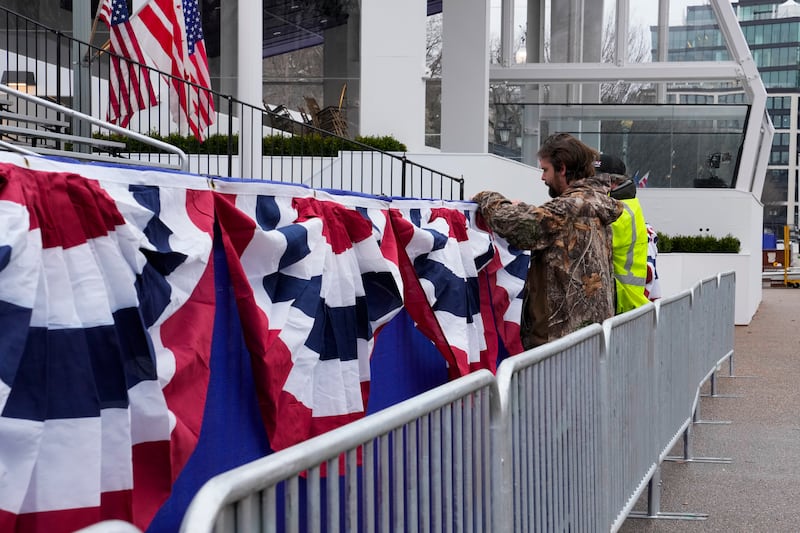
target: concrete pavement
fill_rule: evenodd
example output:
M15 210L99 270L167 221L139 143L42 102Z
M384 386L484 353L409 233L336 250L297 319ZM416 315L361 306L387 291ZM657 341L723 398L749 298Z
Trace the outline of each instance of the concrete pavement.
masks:
M762 302L750 325L735 327L734 375L751 377L718 378L717 394L737 395L741 397L701 397L700 420L730 421L730 424L694 424L693 455L697 457L730 457L731 464L680 463L666 462L662 464L661 512L696 512L708 514L708 519L700 521L627 519L620 530L625 533L640 532L800 532L800 289L764 287ZM636 510L646 510L646 493L637 504ZM671 453L682 455L682 442ZM726 363L719 375L726 376L728 367ZM703 394L710 392L706 383Z

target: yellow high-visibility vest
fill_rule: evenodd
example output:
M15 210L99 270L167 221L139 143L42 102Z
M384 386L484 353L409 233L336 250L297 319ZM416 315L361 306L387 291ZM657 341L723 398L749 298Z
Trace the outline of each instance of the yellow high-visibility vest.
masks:
M644 292L647 272L647 261L648 241L645 223L640 204L637 198L619 200L623 205L623 211L619 218L611 225L612 229L613 261L616 290L616 315L643 305L649 301Z

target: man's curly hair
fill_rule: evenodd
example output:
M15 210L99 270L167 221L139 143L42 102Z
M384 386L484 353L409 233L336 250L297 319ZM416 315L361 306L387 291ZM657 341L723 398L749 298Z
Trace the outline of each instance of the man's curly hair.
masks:
M594 162L599 156L598 152L568 133L555 133L545 139L538 152L539 159L546 159L553 165L554 169L559 170L564 167L566 171L566 179L568 183L576 180L594 176L595 172Z

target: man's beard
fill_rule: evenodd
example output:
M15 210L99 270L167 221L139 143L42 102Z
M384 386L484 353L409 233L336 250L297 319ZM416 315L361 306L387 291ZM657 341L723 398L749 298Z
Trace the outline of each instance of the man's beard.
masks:
M560 196L560 195L553 187L548 185L548 192L550 197L553 198Z

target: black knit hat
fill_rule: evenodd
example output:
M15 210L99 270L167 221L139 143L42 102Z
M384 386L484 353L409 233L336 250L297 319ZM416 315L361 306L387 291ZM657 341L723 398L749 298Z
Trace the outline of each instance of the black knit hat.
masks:
M613 155L605 154L601 154L599 160L595 162L596 171L602 173L625 175L626 173L626 167L624 163L620 158Z

